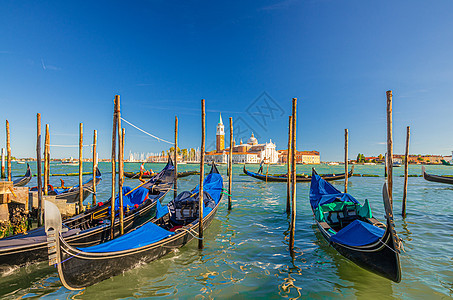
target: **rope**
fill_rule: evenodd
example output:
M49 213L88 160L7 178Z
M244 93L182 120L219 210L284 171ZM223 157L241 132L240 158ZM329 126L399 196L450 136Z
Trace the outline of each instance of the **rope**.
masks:
M396 251L389 246L381 240L383 239L381 238L380 237L379 242L380 242L385 246L395 253L396 254L401 254L397 251ZM400 239L399 244L401 244L401 240ZM392 238L391 236L390 238Z
M220 192L223 194L225 194L229 196L233 197L233 196L225 192Z
M58 147L79 147L79 145L57 145L45 144L45 146ZM95 144L89 144L87 145L81 145L85 147L90 147L94 145Z
M72 256L64 260L59 263L55 264L56 267L58 264L61 264L69 260L70 259L74 258L76 256Z
M189 228L190 229L182 228L178 228L186 231L191 235L191 236L199 240L203 240L205 238L200 238L192 233L191 229ZM195 234L197 234L196 231Z
M174 142L170 142L166 140L160 138L147 132L133 124L121 117L121 120L125 122L138 130L158 140L159 142L162 141L172 145L174 145Z

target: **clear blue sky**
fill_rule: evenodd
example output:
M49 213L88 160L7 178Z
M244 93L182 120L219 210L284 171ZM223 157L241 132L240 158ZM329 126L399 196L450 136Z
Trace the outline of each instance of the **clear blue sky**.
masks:
M20 157L36 156L36 113L42 113L42 124L50 123L51 144L78 144L78 123L83 122L86 143L91 143L93 130L97 128L100 157L106 158L110 156L113 100L115 94L121 95L122 113L125 119L164 139L173 140L174 116L179 116L181 148L200 147L200 99L205 98L207 110L207 144L211 145L215 138L215 128L220 111L227 126L229 115L238 121L243 136L249 136L253 129L260 142L272 139L280 150L286 147L288 118L292 97L298 97L298 150L320 150L322 160L341 160L343 156L344 127L350 131L350 158L360 153L375 155L385 152L386 130L386 91L392 89L394 96L394 153L404 153L406 125L411 125L411 153L451 154L452 146L453 108L453 1L339 1L321 0L243 1L209 1L55 1L0 1L0 85L1 121L10 120L13 155ZM153 140L125 123L126 137L125 152L158 152L168 149L169 145ZM77 157L77 148L52 148L53 157ZM0 133L0 146L6 146L3 124ZM90 157L89 149L85 148L84 157ZM259 110L268 117L258 116Z

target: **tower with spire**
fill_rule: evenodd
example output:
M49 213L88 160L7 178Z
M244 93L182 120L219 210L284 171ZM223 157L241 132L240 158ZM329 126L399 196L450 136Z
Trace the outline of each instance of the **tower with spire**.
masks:
M219 153L223 151L225 147L225 134L224 127L221 115L220 113L219 122L216 128L216 152Z

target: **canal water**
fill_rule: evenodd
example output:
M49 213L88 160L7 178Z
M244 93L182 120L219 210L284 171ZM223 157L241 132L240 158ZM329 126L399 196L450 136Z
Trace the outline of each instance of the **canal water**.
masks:
M401 283L394 283L362 269L341 256L326 243L316 228L309 204L309 183L297 183L297 208L295 254L291 256L288 247L289 231L289 218L285 212L286 198L286 183L267 183L243 175L242 165L235 165L233 175L233 210L227 211L227 196L223 199L214 221L205 233L205 249L199 251L195 240L178 250L154 262L138 265L133 269L80 291L70 291L62 287L55 268L43 263L10 270L0 276L0 297L6 299L38 298L47 299L79 299L186 298L230 298L245 299L264 298L268 299L289 298L331 299L336 298L359 299L447 299L453 297L453 186L425 181L422 177L409 177L407 217L401 218L401 203L403 187L403 168L394 168L394 211L397 233L403 241L404 251L401 256L402 278ZM384 220L382 192L384 170L382 165L372 166L355 166L355 173L380 176L376 177L352 177L349 181L349 192L360 201L369 200L375 217ZM107 200L110 193L110 164L100 163L103 180L98 187L98 202ZM198 182L198 175L179 179L178 186L180 191L192 189ZM51 174L78 172L78 167L51 164ZM315 165L318 173L343 173L343 166ZM443 166L427 166L427 172L437 174L453 174L453 167ZM13 163L13 175L25 174L26 165ZM286 166L271 166L268 173L285 173ZM310 174L312 165L299 165L296 172ZM63 177L67 186L77 184L78 176ZM128 162L125 166L126 171L137 171L140 164ZM409 174L421 175L421 166L409 166ZM195 170L198 165L179 165L178 171ZM147 169L160 170L164 164L146 164ZM218 168L223 175L227 188L226 165ZM138 180L126 179L126 185L137 186ZM338 181L333 184L342 191L344 181ZM59 185L59 177L51 177L51 184ZM248 165L248 169L256 172L258 165ZM87 163L83 171L89 171L92 165ZM171 198L170 193L163 201L168 202ZM36 185L35 177L28 186ZM31 167L36 173L36 165Z

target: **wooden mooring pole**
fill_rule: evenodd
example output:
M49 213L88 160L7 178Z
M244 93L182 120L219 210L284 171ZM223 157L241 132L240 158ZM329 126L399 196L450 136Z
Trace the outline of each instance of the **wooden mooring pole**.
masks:
M229 117L230 133L230 146L228 160L228 180L229 184L228 189L228 210L231 210L232 206L232 201L231 197L232 193L232 166L233 146L233 121L232 117Z
M120 231L120 235L124 235L124 218L123 195L123 191L122 191L124 180L124 162L122 148L123 150L123 142L121 122L120 101L118 97L116 104L117 107L116 112L117 116L118 138L118 159L119 163L118 168L118 182L119 204L119 213Z
M93 184L92 188L93 192L92 197L92 206L95 206L97 202L96 197L96 183L97 179L96 178L97 158L97 130L94 130L93 139L93 147L92 145L93 153L93 159L92 157L93 163Z
M292 101L292 140L291 149L291 166L292 170L291 174L292 188L292 204L290 232L290 248L292 251L294 247L295 233L296 211L296 135L297 131L296 122L297 116L296 118L297 112L297 98L293 98Z
M43 175L44 182L43 187L44 185L44 195L48 195L48 186L49 182L48 171L48 161L49 141L49 124L46 124L45 131L45 138L44 157L44 177Z
M84 194L83 185L83 177L82 179L83 173L83 160L82 156L83 152L83 123L80 123L79 126L79 212L80 214L83 210L84 212L83 201L83 192Z
M204 170L205 147L205 99L201 99L202 119L202 132L201 147L200 168L199 191L199 231L198 248L203 250L203 209L204 205L203 198L203 192Z
M393 145L392 122L392 91L390 90L386 92L387 98L387 181L390 203L393 209L393 198L392 194L393 186Z
M42 173L41 166L42 168L42 163L41 156L42 158L41 149L41 116L39 112L37 115L37 142L36 146L37 156L37 177L38 199L38 227L42 226L43 224L43 214L42 183L42 179L41 175Z
M1 148L1 178L5 178L6 177L5 174L5 148Z
M116 104L119 99L120 95L115 95L114 104L113 122L112 137L112 142L111 165L112 171L111 198L111 223L110 238L113 239L114 237L115 209L115 189L116 167L116 139L117 117L116 111L117 107L117 104Z
M344 192L347 193L348 187L348 129L345 129L345 144L344 148L345 152L345 162L344 160L345 168L345 177L344 188Z
M178 119L176 115L175 117L175 130L174 135L175 133L174 139L175 137L174 146L174 175L174 200L177 196L177 158L178 140Z
M47 156L46 160L47 164L46 172L47 180L48 184L50 181L50 139L49 124L46 124L46 128L47 140L46 145L47 143ZM47 188L46 189L47 191Z
M7 175L8 181L11 181L12 176L11 167L11 155L10 136L10 129L9 122L10 121L6 120L6 130L7 148L7 170L8 168Z
M292 154L291 156L292 140L292 116L289 116L288 138L287 162L287 195L286 212L288 215L291 211L291 164Z
M407 195L408 175L408 166L409 150L410 130L410 126L407 126L406 146L405 157L405 161L404 172L405 170L404 177L404 187L403 192L402 211L402 215L405 219L406 215L406 209Z

